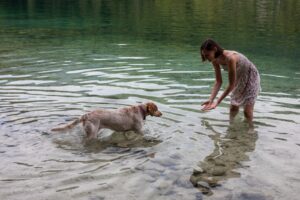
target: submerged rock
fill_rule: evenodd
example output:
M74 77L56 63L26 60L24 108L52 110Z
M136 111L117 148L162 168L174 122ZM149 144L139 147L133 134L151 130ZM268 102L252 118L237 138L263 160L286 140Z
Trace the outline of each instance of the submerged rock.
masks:
M226 168L224 167L223 167L218 166L214 167L211 174L214 176L224 176L226 173Z

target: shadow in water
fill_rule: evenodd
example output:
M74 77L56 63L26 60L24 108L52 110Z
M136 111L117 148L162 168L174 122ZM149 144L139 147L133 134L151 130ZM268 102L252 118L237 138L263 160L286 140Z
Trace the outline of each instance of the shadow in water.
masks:
M61 139L53 141L59 146L57 147L67 150L77 150L87 152L98 153L105 150L109 148L114 148L110 149L114 153L120 152L127 151L126 149L142 147L151 147L161 143L161 140L150 136L138 134L132 131L126 132L113 132L107 137L88 140L84 137L85 138L80 138L80 141L78 141L78 136L75 142L71 139Z
M255 143L257 139L257 132L249 133L249 128L245 123L241 122L232 124L227 130L225 136L221 138L221 133L218 133L207 121L204 123L207 127L207 128L214 132L214 134L209 136L213 141L215 146L214 151L209 155L205 159L199 163L199 168L194 170L190 178L191 183L197 188L204 194L209 195L213 195L212 189L218 186L220 186L220 182L224 181L230 178L240 177L240 173L236 172L235 169L245 167L241 162L249 160L249 155L248 157L247 152L252 152L255 148Z
M127 131L129 132L113 132L110 136L110 137L105 139L99 140L99 139L88 141L84 141L84 145L85 149L89 152L99 152L109 147L126 148L150 147L151 147L160 143L161 141L156 138L139 134L136 133L132 131Z

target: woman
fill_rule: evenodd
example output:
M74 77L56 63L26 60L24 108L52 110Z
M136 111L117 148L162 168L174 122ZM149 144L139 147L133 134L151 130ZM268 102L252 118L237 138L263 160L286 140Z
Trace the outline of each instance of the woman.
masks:
M201 105L203 106L202 110L207 111L216 108L231 91L230 121L231 123L237 114L240 106L244 106L244 115L246 119L249 124L250 128L253 128L253 112L255 101L260 90L260 77L258 72L254 64L246 57L242 54L235 51L225 50L219 46L216 42L211 39L207 39L201 46L201 56L203 62L207 60L212 63L215 73L216 80L209 99ZM222 84L221 67L226 71L228 71L229 84L217 101L214 101Z

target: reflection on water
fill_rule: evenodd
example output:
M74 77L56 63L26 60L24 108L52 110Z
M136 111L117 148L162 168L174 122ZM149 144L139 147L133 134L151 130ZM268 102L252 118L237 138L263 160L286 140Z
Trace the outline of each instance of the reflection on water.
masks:
M212 189L215 187L220 186L220 184L229 178L239 177L241 174L233 170L243 167L243 162L249 160L247 153L254 151L255 147L255 143L258 137L257 133L248 133L248 126L244 123L240 121L230 125L224 137L222 137L222 133L215 131L213 127L209 125L209 122L205 121L203 122L209 130L211 130L216 134L208 136L213 140L215 147L213 153L207 156L204 160L199 163L199 168L195 169L190 179L191 183L196 187L203 193L208 195L212 195L213 193Z
M90 37L90 40L96 41L97 36L110 35L131 35L138 39L173 42L185 44L199 45L204 38L213 37L224 40L223 45L229 46L234 49L238 48L254 52L263 52L263 54L293 57L299 55L294 51L300 48L295 44L299 44L299 34L300 4L298 0L267 0L242 3L238 0L234 0L230 3L222 1L214 2L207 0L190 0L178 1L166 0L162 2L158 1L149 1L145 2L135 1L122 2L102 0L78 1L72 0L67 3L62 1L51 1L43 2L36 0L19 1L6 0L0 2L1 15L8 16L8 20L0 21L0 25L8 29L11 34L21 35L21 40L40 40L43 45L45 39L50 40L55 44L63 43L61 40L55 41L57 37L64 39ZM120 46L127 46L127 40L116 43ZM30 25L37 28L29 29ZM256 38L251 43L247 41ZM282 48L289 46L283 52Z
M56 146L65 150L70 150L75 149L79 151L91 153L98 153L109 148L114 148L117 150L123 151L122 149L123 147L125 151L131 148L144 148L151 147L160 143L160 140L152 136L147 136L136 133L132 131L124 132L112 132L108 130L102 130L99 134L107 135L106 137L92 140L88 140L85 137L81 139L81 141L76 140L72 140L66 138L67 136L53 140L58 145ZM82 132L84 131L79 131Z

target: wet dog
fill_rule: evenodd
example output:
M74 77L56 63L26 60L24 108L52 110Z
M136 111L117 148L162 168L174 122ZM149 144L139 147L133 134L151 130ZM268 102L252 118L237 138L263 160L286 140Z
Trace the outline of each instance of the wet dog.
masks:
M116 131L134 131L142 134L143 122L148 115L158 117L162 116L162 113L159 111L157 106L152 102L147 102L149 103L139 105L121 108L113 110L109 109L98 109L94 111L87 113L83 115L79 118L68 124L51 129L51 131L66 131L75 127L77 124L82 123L83 127L88 139L96 138L97 134L100 130L105 128L110 129Z

